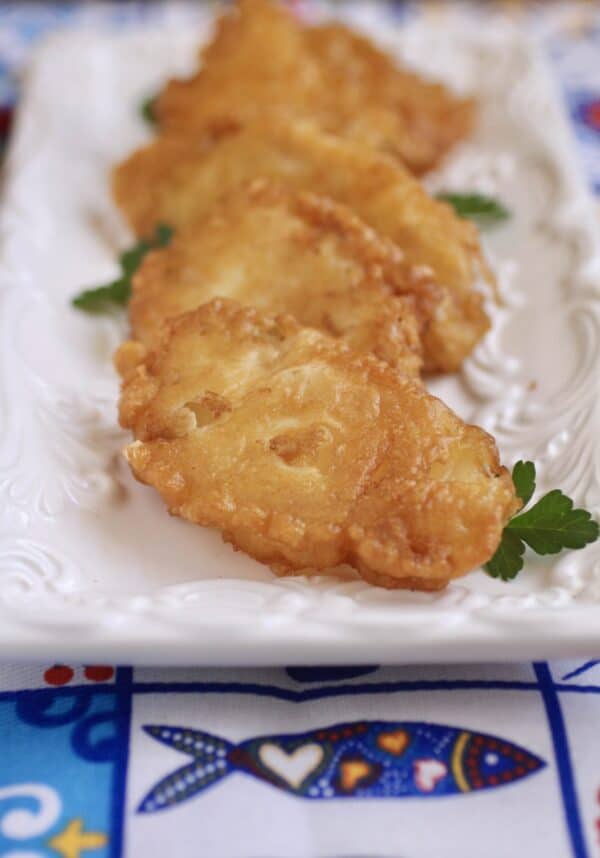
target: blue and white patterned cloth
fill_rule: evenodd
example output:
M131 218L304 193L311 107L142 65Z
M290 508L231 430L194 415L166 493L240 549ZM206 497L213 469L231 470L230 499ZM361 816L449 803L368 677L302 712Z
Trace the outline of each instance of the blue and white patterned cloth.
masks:
M600 660L572 663L440 667L284 668L265 670L163 670L68 665L0 666L0 857L9 858L101 858L124 855L139 858L336 858L556 858L600 855ZM591 188L600 195L600 10L596 3L522 3L459 7L491 27L494 15L513 14L543 40L563 89ZM0 134L8 129L10 108L17 99L19 76L34 41L58 26L125 27L145 22L194 20L199 8L176 2L127 4L9 3L0 4ZM415 15L444 14L444 3L398 3L356 4L353 14L382 15L395 27Z

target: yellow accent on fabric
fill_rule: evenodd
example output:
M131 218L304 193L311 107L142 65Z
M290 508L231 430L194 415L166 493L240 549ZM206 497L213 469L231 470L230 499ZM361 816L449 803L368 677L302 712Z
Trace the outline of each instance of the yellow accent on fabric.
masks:
M105 834L98 832L87 832L83 831L83 820L80 818L75 818L69 822L67 826L58 834L48 841L48 845L62 856L62 858L80 858L81 854L90 850L99 849L107 844L107 838Z
M462 792L470 792L471 788L465 776L462 765L462 758L464 750L470 736L469 732L462 732L459 736L452 752L451 761L451 768L457 785Z
M396 731L380 734L377 739L377 743L380 748L395 756L399 756L404 752L410 741L410 735L404 730L396 730Z
M368 762L361 760L341 762L340 782L343 791L348 792L352 792L360 781L371 772L372 767Z

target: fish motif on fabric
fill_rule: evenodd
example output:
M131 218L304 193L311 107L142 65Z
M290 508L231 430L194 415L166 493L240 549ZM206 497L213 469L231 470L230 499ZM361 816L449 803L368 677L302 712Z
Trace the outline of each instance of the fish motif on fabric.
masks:
M526 749L500 738L459 728L421 722L360 721L333 725L303 733L255 737L237 744L202 731L165 725L148 725L143 728L152 738L188 756L190 760L157 783L139 804L138 812L149 813L166 809L189 799L235 772L244 773L294 795L309 799L354 798L397 798L446 796L493 788L519 780L538 771L546 765L544 761Z

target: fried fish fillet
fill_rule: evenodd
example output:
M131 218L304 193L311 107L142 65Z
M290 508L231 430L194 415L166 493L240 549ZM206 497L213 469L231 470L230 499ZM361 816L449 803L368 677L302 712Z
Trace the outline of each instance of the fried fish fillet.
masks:
M480 429L465 424L417 382L401 376L374 356L357 354L342 343L309 328L302 328L291 316L268 316L230 301L216 300L168 322L160 348L148 353L140 343L124 344L115 359L124 379L120 409L120 424L133 430L136 440L125 451L135 477L159 490L171 513L205 526L220 528L227 541L280 572L329 568L349 563L366 579L384 586L436 590L490 558L498 545L504 525L518 507L510 475L500 466L494 440Z
M303 31L290 14L277 4L266 0L241 0L218 20L215 35L201 53L201 70L191 78L170 80L155 101L153 111L161 130L168 133L196 133L211 124L226 124L230 121L237 124L261 118L268 110L311 116L311 105L318 104L322 80L317 62L312 58L305 42Z
M473 100L456 97L442 84L428 81L394 62L391 57L376 48L370 40L342 25L334 23L322 26L307 28L305 34L311 53L317 60L326 83L322 93L324 122L323 126L328 130L370 145L399 159L414 173L421 174L436 166L453 146L472 132L475 118L475 104Z
M430 198L417 180L398 162L367 147L322 132L311 123L285 121L274 116L238 130L212 129L197 138L163 136L136 152L115 170L113 186L115 198L135 231L140 235L151 234L157 221L165 221L177 229L210 212L219 199L242 184L257 177L273 179L291 188L323 194L351 208L371 227L397 244L409 265L431 268L439 288L440 302L423 335L426 370L456 371L489 327L482 296L476 289L476 280L485 269L475 226L457 217L449 205Z
M434 166L453 144L470 132L474 114L474 102L454 97L442 84L433 84L400 67L365 38L338 24L304 28L278 3L267 0L240 0L218 23L215 36L202 53L200 70L190 79L170 81L156 101L156 115L162 131L192 134L215 122L248 122L275 111L315 120L323 129L366 143L400 158L413 172L421 173Z
M346 208L315 194L292 192L265 180L257 180L227 196L215 209L178 232L169 246L148 255L135 276L128 312L134 337L149 347L157 342L164 320L193 309L215 297L226 297L271 313L290 313L300 322L340 338L359 351L370 351L407 375L418 375L422 365L419 317L426 320L436 306L437 291L426 271L406 265L401 251L394 244L376 234Z

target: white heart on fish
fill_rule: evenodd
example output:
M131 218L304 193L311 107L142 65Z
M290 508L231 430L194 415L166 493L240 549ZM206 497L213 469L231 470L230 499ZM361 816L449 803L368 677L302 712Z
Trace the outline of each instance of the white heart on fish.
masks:
M439 781L445 777L448 772L447 766L439 760L433 759L419 759L414 762L414 772L415 782L418 789L423 792L432 792Z
M259 748L258 756L263 765L282 778L295 789L304 781L306 777L318 767L323 759L324 753L322 747L314 743L301 746L290 753L285 752L281 747L272 743L265 743Z

